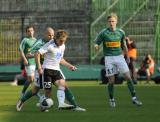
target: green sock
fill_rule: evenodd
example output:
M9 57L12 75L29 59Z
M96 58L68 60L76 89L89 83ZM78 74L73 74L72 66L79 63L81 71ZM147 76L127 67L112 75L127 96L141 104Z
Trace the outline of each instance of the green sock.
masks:
M25 81L22 91L23 95L25 93L30 84L30 82L29 81Z
M114 87L113 83L108 83L108 87L109 97L111 99L113 99Z
M72 106L73 104L75 108L77 105L77 104L73 95L69 88L66 87L65 90L65 94L66 100L72 104Z
M135 93L136 95L135 91L134 86L132 81L128 81L127 83L129 91L130 91L132 97L135 97Z
M30 98L35 95L34 93L33 95L32 90L28 90L30 91L27 91L23 97L21 99L22 102L24 102Z

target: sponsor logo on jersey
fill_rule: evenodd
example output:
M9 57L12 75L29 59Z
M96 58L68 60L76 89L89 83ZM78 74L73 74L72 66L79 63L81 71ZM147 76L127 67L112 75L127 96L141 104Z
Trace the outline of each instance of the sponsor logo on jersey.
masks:
M113 42L105 42L106 47L120 47L120 41L115 41Z

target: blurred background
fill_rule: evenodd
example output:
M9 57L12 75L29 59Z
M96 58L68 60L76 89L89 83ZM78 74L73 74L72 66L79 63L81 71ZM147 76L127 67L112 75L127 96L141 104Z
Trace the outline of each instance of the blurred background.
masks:
M112 12L116 12L119 17L119 21L118 26L125 31L127 36L132 37L136 44L138 53L137 62L138 64L141 63L146 53L150 53L154 59L157 65L160 61L160 0L1 0L0 3L0 79L3 79L5 77L9 78L9 74L13 75L20 72L18 60L19 56L18 48L22 38L25 36L25 27L30 24L35 25L36 29L36 37L41 38L45 28L49 26L53 27L55 30L60 29L66 29L69 33L69 37L66 46L65 58L72 63L80 66L80 70L87 69L87 70L96 71L88 77L94 78L98 78L97 72L99 72L97 64L99 64L100 60L103 55L101 48L98 52L94 50L93 45L93 41L96 36L102 29L106 27L106 18L108 14ZM82 73L81 75L83 76L85 77Z

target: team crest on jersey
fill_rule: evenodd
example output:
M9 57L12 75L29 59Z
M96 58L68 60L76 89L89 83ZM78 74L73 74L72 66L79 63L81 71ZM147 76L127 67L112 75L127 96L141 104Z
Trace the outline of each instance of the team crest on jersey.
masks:
M56 59L59 60L61 59L62 54L59 52L57 52L56 55Z

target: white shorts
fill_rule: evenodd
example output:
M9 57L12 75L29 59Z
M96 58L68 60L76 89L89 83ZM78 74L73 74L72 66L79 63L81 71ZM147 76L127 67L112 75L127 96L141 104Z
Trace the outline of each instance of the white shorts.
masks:
M42 84L43 76L43 75L40 76L37 70L35 72L34 85L35 86L39 88L43 88L43 82Z
M120 56L105 56L105 62L106 76L112 76L119 73L120 71L120 73L124 73L129 72L129 69L127 64L125 60L123 55L118 55Z
M36 65L35 67L35 65L31 65L29 66L25 66L26 72L28 77L29 76L34 76L35 72Z

